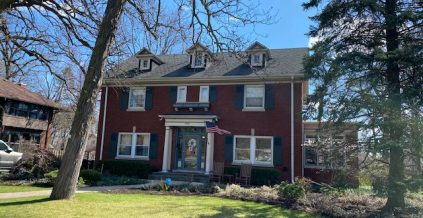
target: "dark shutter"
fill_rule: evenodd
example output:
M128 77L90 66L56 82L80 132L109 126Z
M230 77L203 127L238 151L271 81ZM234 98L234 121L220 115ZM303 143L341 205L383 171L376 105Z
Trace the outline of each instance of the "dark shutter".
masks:
M150 142L149 159L152 160L157 158L158 142L157 134L152 133L150 136Z
M224 141L224 153L225 161L228 161L232 162L233 158L233 141L234 139L233 135L226 135Z
M151 87L146 87L146 92L145 109L147 110L151 110L153 107L153 88Z
M216 101L217 95L217 87L215 86L210 86L209 89L209 100L211 104L213 102Z
M264 53L262 56L262 67L265 67L266 57L266 56Z
M122 91L120 97L120 106L121 110L126 110L128 109L129 93L129 89L127 88L122 88Z
M273 85L269 84L266 84L265 87L265 109L268 110L272 110L274 107L274 96Z
M175 104L177 99L177 87L173 86L175 87L170 87L169 92L170 90L170 99L172 104Z
M120 135L117 133L112 133L111 136L109 147L109 157L111 158L115 158L117 154L118 137Z
M281 165L282 163L282 138L280 137L274 137L273 142L273 164L276 165Z
M236 85L235 88L235 105L236 109L242 110L244 107L244 85Z
M193 55L190 55L189 64L190 68L192 65Z

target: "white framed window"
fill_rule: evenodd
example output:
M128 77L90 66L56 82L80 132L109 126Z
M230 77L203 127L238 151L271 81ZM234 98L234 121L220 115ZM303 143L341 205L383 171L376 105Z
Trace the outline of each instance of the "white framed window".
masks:
M199 102L209 102L209 86L200 86L199 95Z
M144 110L145 106L146 92L145 88L130 88L128 105L128 109L133 110Z
M187 90L187 86L178 86L177 91L177 102L182 103L186 102Z
M233 163L236 164L247 163L255 165L272 166L273 164L273 137L269 136L234 136L234 142Z
M194 55L194 65L192 66L197 67L203 67L204 65L204 55L200 53L198 53Z
M150 63L149 59L141 59L141 67L140 65L141 69L146 70L144 69L149 69L150 65Z
M251 63L252 66L262 66L262 64L263 54L259 53L257 54L252 54Z
M264 110L265 98L265 86L263 85L246 85L244 91L244 110Z
M119 133L118 145L117 152L117 158L129 158L148 159L149 155L150 139L150 133Z

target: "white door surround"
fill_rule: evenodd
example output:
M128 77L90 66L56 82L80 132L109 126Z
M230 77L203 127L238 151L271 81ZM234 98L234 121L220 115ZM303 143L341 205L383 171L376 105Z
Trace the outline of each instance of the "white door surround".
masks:
M164 144L162 172L167 172L171 170L172 139L172 127L205 127L205 122L211 122L219 120L217 115L159 115L160 119L164 119L166 128ZM205 174L209 174L212 171L213 167L214 140L214 133L207 133L206 161L205 170Z

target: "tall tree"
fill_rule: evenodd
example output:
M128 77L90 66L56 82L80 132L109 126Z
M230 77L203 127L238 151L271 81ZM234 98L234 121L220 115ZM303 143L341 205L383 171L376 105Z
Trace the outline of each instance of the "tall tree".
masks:
M89 118L93 115L95 108L99 88L101 87L105 62L109 54L109 50L112 44L121 14L126 0L108 0L102 23L101 23L87 72L84 84L78 101L77 108L73 121L71 131L71 138L68 142L61 164L58 176L50 196L51 199L66 199L74 196L76 184L79 176L79 170L81 166L83 157L85 150L85 143L87 139L89 127L88 122Z
M312 19L318 24L309 31L311 37L316 37L320 40L313 46L311 55L305 61L306 70L310 78L316 85L316 91L310 98L311 102L309 112L318 107L317 117L328 122L340 123L348 121L356 122L366 134L362 136L362 141L369 141L372 148L389 154L388 199L384 209L391 211L397 207L405 207L404 194L406 189L404 181L404 151L411 146L404 131L408 125L404 120L409 114L411 104L418 111L417 116L422 116L421 92L414 90L422 88L423 45L421 29L423 24L423 5L421 1L405 0L386 0L382 1L370 0L335 0L324 3L320 0L310 0L303 5L306 10L323 5L322 9Z

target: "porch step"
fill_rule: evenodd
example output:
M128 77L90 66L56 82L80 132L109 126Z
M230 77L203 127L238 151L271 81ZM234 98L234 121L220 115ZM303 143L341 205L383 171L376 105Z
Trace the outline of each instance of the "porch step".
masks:
M153 174L149 175L148 179L155 180L165 180L166 178L170 178L174 181L178 181L195 182L208 183L209 181L209 176L207 175L194 173L178 172L166 172L168 173L160 172L154 172Z

